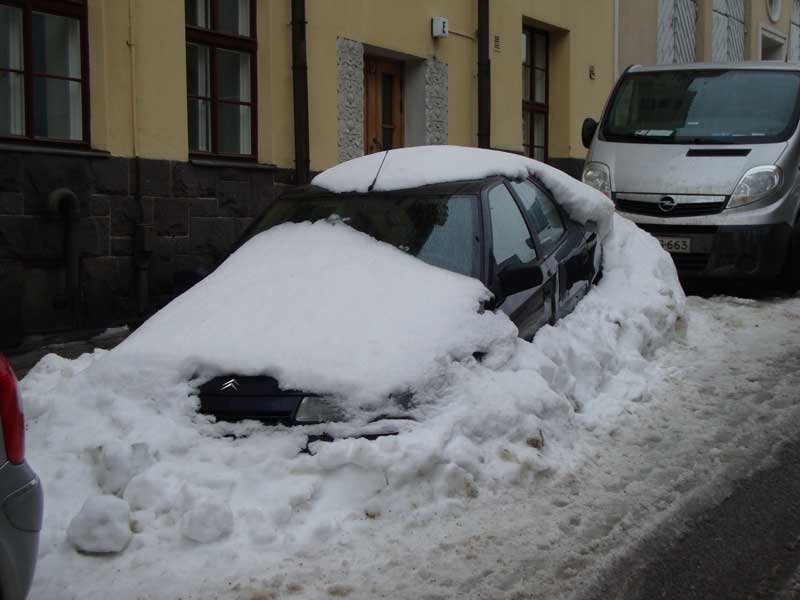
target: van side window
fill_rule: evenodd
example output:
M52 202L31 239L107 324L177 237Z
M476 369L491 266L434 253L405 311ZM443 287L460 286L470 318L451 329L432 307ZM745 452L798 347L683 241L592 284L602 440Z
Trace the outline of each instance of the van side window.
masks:
M565 231L564 223L557 208L548 196L538 187L527 181L510 183L520 199L527 215L535 230L542 252L547 256L556 248Z

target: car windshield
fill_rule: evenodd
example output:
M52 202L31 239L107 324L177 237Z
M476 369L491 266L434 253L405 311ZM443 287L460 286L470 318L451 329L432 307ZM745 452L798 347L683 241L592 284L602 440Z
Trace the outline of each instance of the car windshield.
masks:
M245 240L281 223L325 220L344 223L383 242L388 243L432 265L469 276L478 276L479 231L477 224L475 195L429 196L373 193L368 195L330 195L298 199L286 198L276 201L253 225L245 235Z
M686 70L628 74L614 94L603 132L608 141L628 141L650 143L725 143L767 143L787 140L797 125L798 89L800 82L800 74L786 71L750 70L718 70L690 71Z

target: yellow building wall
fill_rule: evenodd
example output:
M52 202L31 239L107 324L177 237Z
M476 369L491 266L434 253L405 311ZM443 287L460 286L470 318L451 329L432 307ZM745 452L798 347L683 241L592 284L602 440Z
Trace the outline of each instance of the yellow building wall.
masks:
M405 0L401 2L390 0L307 0L307 15L311 148L311 170L320 170L336 164L338 157L337 55L336 40L340 37L421 59L434 58L448 65L448 83L449 93L448 112L449 144L476 145L476 126L473 115L476 105L474 80L477 70L477 49L475 37L477 3L472 0ZM431 18L435 16L446 16L449 20L451 35L436 41L431 35ZM291 108L291 92L284 98Z
M94 148L108 151L115 155L165 159L186 160L188 153L185 46L185 6L183 0L89 0L90 97L92 120L92 144ZM131 95L132 71L134 91Z
M492 112L491 133L492 147L516 151L522 150L522 119L521 108L522 88L521 71L522 49L521 28L523 23L550 31L549 147L547 152L551 158L583 158L586 152L581 143L580 130L583 119L590 116L598 118L614 81L613 44L614 25L612 0L503 0L491 4L490 56L492 64ZM494 39L500 35L500 52L494 48ZM595 79L590 79L589 72L592 65L595 69Z
M780 17L775 23L770 19L766 0L751 0L745 3L746 19L745 50L745 60L761 60L761 33L762 27L768 30L779 32L786 38L786 45L788 49L792 6L792 0L782 0L781 5L781 12Z
M188 159L184 0L88 0L91 84L92 146L116 155L178 160ZM448 139L451 144L472 146L477 145L477 0L306 0L311 169L320 170L336 164L338 157L338 82L336 41L340 36L415 59L434 58L448 65ZM598 116L613 81L613 0L492 0L490 8L490 57L492 68L492 105L491 146L514 151L522 150L521 81L521 31L523 22L550 30L550 157L584 157L580 140L580 123L585 116ZM258 66L258 161L294 169L290 0L257 0ZM430 22L435 15L449 18L450 36L439 40L431 37ZM596 79L589 80L589 65L595 65ZM499 36L500 50L494 49L494 36Z

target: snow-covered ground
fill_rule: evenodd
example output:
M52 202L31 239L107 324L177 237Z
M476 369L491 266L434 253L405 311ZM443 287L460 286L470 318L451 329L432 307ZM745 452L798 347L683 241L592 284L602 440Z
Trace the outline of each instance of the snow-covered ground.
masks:
M724 494L726 480L757 462L786 436L797 432L800 352L795 341L800 333L800 298L758 301L721 297L707 300L693 297L688 302L687 318L672 342L642 359L636 368L614 372L601 385L596 399L574 415L570 445L545 438L545 446L566 460L543 469L532 469L508 482L479 482L474 493L457 494L446 502L396 509L369 502L368 494L386 486L376 479L374 490L363 490L362 509L310 532L292 526L305 513L355 500L350 485L364 485L364 467L338 467L322 488L309 489L284 511L282 526L275 519L284 507L264 501L262 515L236 514L237 535L209 545L182 539L169 526L148 537L148 523L137 522L129 550L112 558L79 555L65 543L64 523L53 522L61 512L68 519L85 496L96 491L96 477L67 468L69 461L83 463L80 456L69 457L52 471L32 426L30 456L45 478L48 495L48 519L32 599L105 598L110 588L118 598L216 598L247 599L280 597L431 598L462 596L470 598L564 598L587 583L591 573L662 520L710 494ZM258 458L253 445L228 442L236 451L224 454L231 467L250 462L255 475L281 457ZM30 390L44 373L58 367L64 377L94 361L90 355L70 363L50 358L23 385ZM230 473L223 471L205 484L222 488L231 485ZM211 465L215 462L208 448L183 448L184 455L199 454ZM297 459L296 482L310 481L302 459ZM57 497L60 486L79 495L74 499ZM186 460L184 476L188 478L197 460ZM239 481L248 492L261 486ZM69 502L67 511L56 503ZM425 475L415 485L423 488Z
M603 234L604 278L566 318L541 330L531 344L516 339L507 318L475 310L486 291L472 280L441 271L333 222L280 227L252 240L217 271L112 352L99 351L72 361L48 355L20 382L28 427L28 457L43 480L47 508L32 599L207 599L320 598L560 597L578 590L592 570L722 475L767 448L794 413L798 355L792 344L800 330L800 299L767 302L685 299L668 256L653 239L622 218L610 218L608 199L533 161L490 152L487 169L536 172L561 195L574 218L599 220ZM314 443L311 454L298 454L315 428L268 429L255 424L216 424L196 414L195 386L203 378L242 365L248 373L277 372L284 381L302 384L304 354L317 362L306 365L311 385L357 399L349 408L370 412L370 398L408 385L417 390L416 422L405 422L398 436ZM413 164L399 159L386 165L384 185L406 181ZM304 257L288 266L260 259L268 249ZM315 307L331 308L328 317L312 316L313 326L300 331L303 314ZM260 281L278 275L290 283L284 297ZM373 296L356 310L348 307L345 289ZM231 279L252 289L244 300L224 293ZM367 269L354 266L350 253L372 257ZM488 352L482 363L473 359L469 347Z

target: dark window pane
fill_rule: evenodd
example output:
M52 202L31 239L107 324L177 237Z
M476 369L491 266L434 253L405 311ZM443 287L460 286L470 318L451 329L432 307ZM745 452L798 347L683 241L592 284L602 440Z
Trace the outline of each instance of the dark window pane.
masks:
M534 36L534 47L533 52L534 66L545 70L547 66L546 62L547 60L547 39L545 35L537 32Z
M22 70L22 11L18 8L0 4L0 68L5 68Z
M250 18L250 0L216 0L216 30L220 32L249 37L251 35Z
M221 103L218 106L218 132L219 136L218 151L225 154L240 154L247 155L251 154L251 107L242 105Z
M522 64L526 65L530 65L529 46L529 34L525 31L523 31L522 36Z
M210 15L209 0L185 0L186 24L207 29L210 28L210 22L209 17Z
M518 195L537 234L542 251L547 255L553 250L564 233L565 229L563 222L557 208L546 194L537 187L529 182L512 182L512 186Z
M23 75L19 73L0 72L0 135L24 135L24 118L25 113L24 102L24 82Z
M523 90L523 100L527 101L531 101L531 68L527 66L523 66L523 84L522 82Z
M533 144L540 147L544 147L546 142L546 136L547 118L545 113L537 112L533 114L534 120L534 129Z
M223 49L217 49L217 86L219 99L249 102L251 93L250 87L251 77L250 55L246 53Z
M376 193L368 196L339 194L334 197L312 198L296 201L288 198L274 202L251 230L251 234L255 235L272 227L288 222L318 221L328 219L343 223L433 265L470 276L476 275L478 271L477 251L480 241L475 215L476 198L471 196L427 197L416 195L401 196L396 193L386 196Z
M43 13L32 12L32 29L33 69L35 73L77 78L81 78L80 29L80 23L78 19Z
M489 191L489 203L491 218L493 240L492 245L493 256L498 269L511 266L530 263L536 259L536 255L528 228L518 207L510 193L503 185L498 185Z
M530 133L531 132L530 125L530 111L523 111L523 145L528 146L531 144Z
M188 103L189 147L191 151L211 152L211 147L210 141L211 121L210 101L198 99L189 98Z
M383 74L382 79L382 124L394 124L393 113L393 99L394 77L389 74Z
M546 71L538 69L534 69L534 101L545 105L547 101L546 76Z
M34 91L33 103L34 129L34 136L57 139L72 140L81 140L83 136L81 85L79 82L41 77L34 77L33 83Z
M208 97L210 96L209 53L209 47L192 43L188 43L186 48L187 58L187 89L189 95Z

